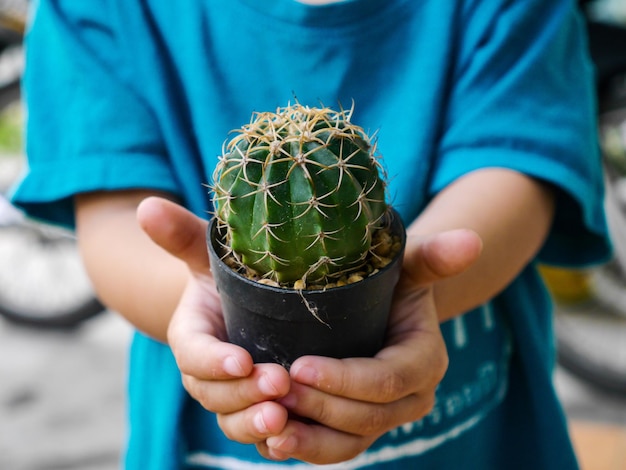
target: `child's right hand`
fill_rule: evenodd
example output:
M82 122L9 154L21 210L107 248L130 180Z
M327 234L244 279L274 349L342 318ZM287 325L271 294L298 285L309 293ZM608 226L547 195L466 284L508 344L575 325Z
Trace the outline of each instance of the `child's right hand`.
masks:
M283 430L287 422L288 411L274 400L286 396L290 388L289 374L283 367L276 364L253 364L252 358L242 347L227 343L220 301L210 269L205 238L207 223L182 207L170 201L155 197L150 197L142 202L137 211L139 223L152 240L171 254L186 263L190 274L186 287L170 323L167 338L181 372L184 387L203 407L217 414L219 424L226 436L236 441L244 443L260 443Z

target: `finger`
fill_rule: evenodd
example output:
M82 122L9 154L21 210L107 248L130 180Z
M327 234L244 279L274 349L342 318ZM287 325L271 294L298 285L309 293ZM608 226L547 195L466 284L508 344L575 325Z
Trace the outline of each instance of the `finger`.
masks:
M412 394L394 402L383 404L371 403L330 395L310 387L294 383L288 395L279 401L290 413L343 432L363 436L375 437L407 422L419 420L429 413L434 405L435 399L434 388L425 394Z
M255 366L251 374L244 378L228 380L202 380L189 376L183 376L183 384L192 396L206 409L215 413L223 413L228 414L238 412L261 402L278 399L285 396L290 391L290 380L287 371L279 365L271 364L262 364Z
M185 337L179 336L174 332L175 328L170 328L168 338L169 343L175 357L178 367L183 374L190 375L202 380L222 380L249 376L253 369L252 357L243 348L229 343L223 342L212 336L202 333L186 332Z
M473 231L465 229L457 229L423 237L412 236L407 239L403 269L405 276L412 284L421 286L460 274L471 266L478 258L482 250L482 239Z
M187 263L193 271L209 273L209 263L205 236L208 222L201 219L181 206L169 200L153 196L145 199L140 203L137 209L137 219L141 227L153 241L171 254Z
M295 361L290 370L291 377L295 382L312 387L329 394L372 403L390 403L412 394L433 389L442 379L447 369L448 359L445 343L437 331L414 331L406 338L400 338L380 351L374 358L361 358L335 359L316 356L305 356Z
M365 450L374 442L375 438L358 436L346 433L315 424L306 424L291 419L280 434L267 438L264 443L257 444L257 448L261 455L274 460L284 460L288 458L293 458L318 465L342 462L354 458Z
M228 414L219 414L217 418L220 427L222 431L229 439L246 444L263 442L269 436L276 435L283 431L288 419L288 411L276 402L267 401L250 407L240 412Z
M245 349L225 341L226 334L218 295L214 289L202 289L197 283L190 281L187 286L180 303L168 325L167 337L169 345L175 357L179 368L183 374L191 375L201 379L225 379L248 376L252 371L253 363L251 356ZM199 292L189 292L194 290L199 290ZM205 305L195 305L200 302Z

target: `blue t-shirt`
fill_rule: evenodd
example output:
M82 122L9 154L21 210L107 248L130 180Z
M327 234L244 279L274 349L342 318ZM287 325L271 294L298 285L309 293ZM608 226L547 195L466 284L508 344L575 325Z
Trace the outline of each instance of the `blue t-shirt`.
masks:
M596 141L592 74L581 25L571 0L350 0L327 6L309 6L290 0L187 0L178 2L153 0L39 0L28 35L25 86L28 109L27 148L30 169L14 194L14 201L34 216L73 226L73 194L89 191L147 188L171 192L202 217L210 209L206 186L228 132L248 121L253 111L273 110L297 99L303 105L354 106L353 121L376 135L388 174L393 205L409 224L437 192L468 172L487 167L503 167L542 179L557 188L557 220L539 256L546 262L580 266L607 258L609 250L602 207L602 176ZM442 324L451 364L438 390L436 406L426 418L392 430L356 459L330 468L519 469L573 469L577 467L552 381L554 358L550 301L532 263L504 292L482 307ZM303 462L269 462L260 457L253 446L233 443L222 435L212 414L201 409L184 391L172 354L165 345L137 333L132 345L129 384L130 431L126 465L129 469L209 468L236 469L305 468Z

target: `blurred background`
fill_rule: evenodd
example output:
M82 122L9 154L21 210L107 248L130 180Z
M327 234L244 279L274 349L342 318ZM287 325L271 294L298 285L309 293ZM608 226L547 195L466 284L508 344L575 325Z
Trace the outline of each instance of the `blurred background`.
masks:
M123 320L98 302L83 271L72 233L25 218L6 198L26 165L22 149L22 127L25 115L21 106L19 82L23 67L22 35L27 4L26 0L0 0L0 469L17 470L70 469L117 469L125 441L125 382L127 350L132 330ZM545 266L541 268L557 304L556 324L559 359L556 382L565 407L583 470L626 470L626 0L581 0L589 21L590 45L598 71L599 125L607 183L606 209L616 248L615 259L606 265L584 270L568 270Z

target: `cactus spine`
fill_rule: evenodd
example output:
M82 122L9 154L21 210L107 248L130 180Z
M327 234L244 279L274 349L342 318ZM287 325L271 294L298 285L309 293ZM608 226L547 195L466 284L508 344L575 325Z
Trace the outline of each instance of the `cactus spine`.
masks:
M291 285L295 282L327 282L364 265L372 248L373 237L382 224L387 210L384 175L374 144L362 128L351 123L352 110L334 111L328 108L311 108L296 103L273 112L255 113L250 123L237 130L237 135L226 145L213 176L213 201L220 228L225 235L223 243L248 274L276 281L282 285Z

